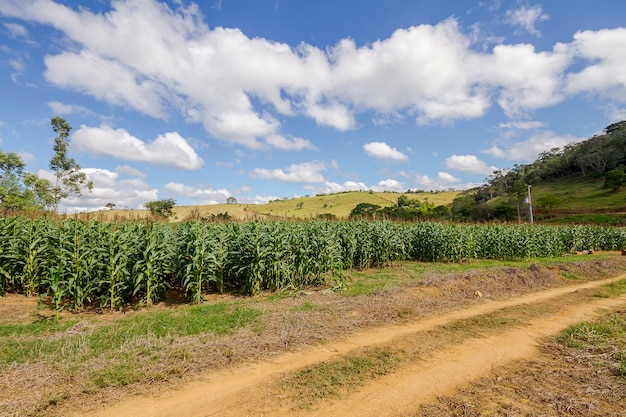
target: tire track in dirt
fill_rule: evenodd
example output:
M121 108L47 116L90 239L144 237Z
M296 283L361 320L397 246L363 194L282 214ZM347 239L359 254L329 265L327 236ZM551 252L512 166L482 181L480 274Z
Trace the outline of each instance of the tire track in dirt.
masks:
M559 313L546 318L532 320L529 326L509 330L498 336L470 340L460 345L445 348L433 353L426 362L408 364L390 375L371 382L349 397L313 411L281 409L278 400L267 401L267 387L280 375L341 356L357 349L386 344L415 333L429 330L441 325L510 307L550 300L566 294L595 287L626 278L626 274L617 277L537 292L504 300L492 301L407 324L388 326L359 333L351 337L295 353L289 353L260 364L210 374L203 378L164 392L157 396L146 396L129 399L108 409L94 411L91 415L101 417L123 416L162 417L175 415L180 417L293 416L402 416L417 408L422 403L433 400L439 395L451 392L456 386L489 372L493 367L500 366L512 360L531 357L537 353L537 341L574 323L595 317L598 308L615 308L625 304L626 298L612 299L599 299L587 304L567 307ZM83 410L72 415L89 415Z

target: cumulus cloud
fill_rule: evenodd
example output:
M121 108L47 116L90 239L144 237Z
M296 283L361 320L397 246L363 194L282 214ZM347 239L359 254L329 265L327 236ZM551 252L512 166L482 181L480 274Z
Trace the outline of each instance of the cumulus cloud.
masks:
M372 185L371 189L378 192L387 191L400 192L406 190L404 184L394 179L387 179L379 181L376 185Z
M505 17L506 22L514 26L522 29L532 35L539 37L542 34L536 29L536 25L541 22L549 19L549 15L543 11L541 5L538 4L531 7L524 5L515 10L507 10Z
M368 155L375 158L387 160L404 161L408 160L407 156L395 148L390 147L389 145L384 142L371 142L364 145L363 148Z
M205 163L185 139L175 132L169 132L159 136L151 142L147 143L133 136L124 129L115 129L104 125L97 128L82 126L71 136L71 143L78 151L82 151L97 155L108 155L123 160L140 161L189 170L200 169Z
M191 198L198 204L202 204L206 205L213 204L220 204L227 203L227 198L233 195L226 189L220 189L216 190L210 187L202 188L197 188L178 183L171 182L164 185L164 189L173 194Z
M481 116L490 105L487 91L476 83L480 73L479 56L470 50L470 39L463 35L456 19L448 19L436 25L421 25L395 31L390 38L378 41L369 46L357 47L353 40L347 39L340 41L332 51L330 58L334 62L333 73L336 89L359 108L374 109L384 115L407 109L418 115L416 121L421 124L426 124Z
M316 194L329 194L350 191L364 191L368 189L364 183L360 182L351 181L347 181L342 184L336 183L337 182L326 181L322 187L316 188L314 190Z
M476 47L477 34L467 34L454 17L433 25L425 24L396 30L387 38L360 47L351 39L340 39L335 45L319 48L305 43L295 46L259 37L251 38L238 29L217 27L209 28L196 3L119 0L111 3L111 11L93 12L86 8L74 9L51 0L24 0L19 2L1 1L0 14L52 26L65 35L67 48L45 58L45 77L51 84L81 92L112 105L136 110L152 117L166 119L179 116L192 123L201 123L214 138L254 149L309 150L315 147L309 140L284 134L280 120L298 115L310 118L319 124L342 131L357 128L356 115L367 112L375 114L373 124L395 123L411 116L419 125L448 124L456 120L482 117L495 101L511 119L557 103L571 94L591 91L620 102L625 96L624 54L615 53L626 47L626 28L576 33L571 44L557 44L550 50L538 52L530 44L498 44L489 51ZM506 13L507 22L536 36L540 34L536 26L548 18L540 5L530 6L523 5ZM573 61L584 67L574 73L566 74ZM18 77L24 64L16 60L12 65ZM22 30L17 26L10 29L17 34Z
M567 91L573 94L584 92L593 92L603 97L624 102L626 101L626 74L624 70L626 63L626 55L616 52L626 49L626 28L618 28L614 29L605 29L597 31L587 31L579 32L574 35L574 41L571 47L576 55L591 63L578 72L567 74Z
M486 56L482 59L484 83L490 84L494 91L497 91L497 102L509 117L518 116L528 111L556 104L564 99L563 89L564 83L562 75L571 61L571 56L567 47L558 43L551 52L536 52L534 46L527 44L519 44L517 45L498 45L494 47L491 55Z
M415 181L418 183L421 188L429 190L444 190L457 187L461 180L453 175L446 172L438 172L437 178L432 178L426 175L418 176Z
M468 173L473 174L489 174L497 168L488 165L474 155L452 155L446 159L445 164L446 168Z
M556 148L562 148L566 145L577 141L584 140L571 135L558 135L551 131L544 131L531 136L526 140L517 142L505 147L494 146L482 152L498 158L505 159L522 163L528 163L536 160L540 153Z
M120 165L115 168L115 172L119 174L125 174L132 177L138 177L136 178L146 179L147 175L139 170L130 166L126 165Z
M292 183L320 183L324 182L324 178L320 171L326 171L326 163L319 161L313 161L297 164L292 164L286 169L275 169L255 168L250 174L251 177Z
M86 190L78 197L74 196L63 200L60 205L60 211L70 213L99 210L105 208L106 204L111 203L115 204L117 208L122 208L141 209L146 202L158 199L158 190L150 186L141 179L137 178L127 179L120 179L118 173L104 169L88 168L81 170L87 175L87 179L93 182L94 187L90 192ZM39 171L37 174L45 178L53 178L52 174L47 171Z
M196 5L170 7L152 0L113 2L111 11L106 14L93 13L86 9L75 10L48 0L27 0L14 4L1 4L0 12L54 26L75 43L75 48L45 57L46 77L51 83L83 92L111 104L135 109L153 117L167 118L175 110L191 121L201 122L209 133L217 138L257 149L268 147L293 150L312 149L306 139L290 138L280 133L281 126L274 114L286 115L303 114L321 124L343 131L356 127L355 112L375 110L375 124L401 120L407 112L420 124L445 123L455 120L480 117L491 105L491 75L483 76L484 68L499 64L493 71L510 72L511 66L507 59L488 62L490 55L473 52L470 38L463 34L457 20L451 18L435 25L422 25L396 30L389 38L359 47L350 39L343 39L326 51L304 43L296 47L262 38L249 38L238 29L208 28ZM554 74L542 63L525 81L530 86L528 91L540 91ZM534 59L542 61L542 55L526 50L527 67L531 67ZM253 104L251 97L258 98L265 105ZM520 105L542 105L532 100ZM537 85L532 81L538 77L543 81Z

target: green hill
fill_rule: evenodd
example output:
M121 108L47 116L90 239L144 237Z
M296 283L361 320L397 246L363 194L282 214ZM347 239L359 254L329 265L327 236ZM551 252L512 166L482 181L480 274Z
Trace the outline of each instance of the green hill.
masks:
M455 197L459 195L460 191L402 193L388 192L363 192L355 191L280 200L275 200L266 204L225 204L194 206L176 206L173 211L175 215L172 221L181 221L191 218L208 218L217 217L221 214L227 213L230 218L236 220L275 219L306 219L322 217L330 217L338 219L346 219L354 208L361 203L375 204L381 207L391 207L396 205L399 196L404 195L411 200L418 200L422 203L426 202L436 205L450 205ZM141 219L149 215L147 210L114 210L103 211L81 214L80 217L86 217L107 220L118 218Z
M603 134L596 135L584 141L569 144L562 149L556 148L542 153L535 162L525 165L516 165L513 169L494 171L484 186L469 191L453 202L452 212L459 219L467 221L511 221L528 216L528 205L524 203L528 196L528 187L531 186L531 199L537 220L546 222L599 223L626 224L626 121L607 126Z

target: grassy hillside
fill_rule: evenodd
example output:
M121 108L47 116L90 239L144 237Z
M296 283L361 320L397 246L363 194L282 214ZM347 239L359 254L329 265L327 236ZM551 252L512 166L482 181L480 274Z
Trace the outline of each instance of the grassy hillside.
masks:
M191 217L209 217L223 213L227 213L232 218L238 220L245 220L274 218L283 219L305 219L314 218L324 214L334 215L339 219L346 219L354 207L360 203L368 203L386 207L395 205L401 193L387 192L346 192L341 193L272 201L266 204L225 204L198 206L178 206L174 207L175 217L172 221L181 221ZM104 220L121 219L144 219L148 214L148 210L107 210L96 212L81 214L81 218L91 218ZM447 191L445 192L425 192L404 194L410 199L417 199L422 202L427 202L437 205L448 205L461 192L455 191Z
M360 203L367 203L387 207L395 205L401 193L383 192L347 192L341 193L275 201L262 205L249 206L249 210L259 214L287 218L313 218L325 214L333 215L340 219L347 218L352 210ZM405 194L409 199L417 199L422 202L427 201L436 205L449 204L460 192L443 192L437 193L425 192Z
M544 182L532 188L532 199L538 221L547 223L608 224L622 225L626 223L626 188L616 192L603 187L604 181L603 177L589 177L575 176L573 177L563 178L550 182ZM552 200L552 204L547 206L543 203L547 199Z
M558 203L555 209L568 209L590 211L600 209L617 209L626 206L626 188L616 192L603 188L604 181L603 177L593 177L571 176L573 177L562 178L552 182L546 181L532 188L532 197L534 202L540 202L546 195L557 197Z
M175 216L172 221L177 222L193 217L212 217L226 212L234 220L273 219L308 219L330 214L338 219L347 219L353 208L362 202L387 207L395 205L400 195L405 195L409 198L438 205L449 205L461 192L457 191L412 193L406 194L390 192L355 192L357 191L273 201L266 204L226 204L195 206L178 206L174 208ZM590 176L584 177L577 175L551 181L546 181L532 187L532 200L537 222L604 223L621 224L626 222L626 189L616 192L603 188L604 180L602 176ZM136 219L144 219L148 214L147 210L107 210L93 213L82 214L81 217L109 220L117 218ZM549 205L546 201L553 201Z

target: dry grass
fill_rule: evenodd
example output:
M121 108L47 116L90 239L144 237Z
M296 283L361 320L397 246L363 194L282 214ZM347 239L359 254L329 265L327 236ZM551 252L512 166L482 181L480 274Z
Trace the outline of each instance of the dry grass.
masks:
M566 348L551 339L543 343L542 348L543 353L539 358L528 361L519 361L505 369L495 369L491 375L462 388L454 396L441 396L436 403L423 406L415 417L444 416L456 417L501 416L536 416L619 417L623 416L626 399L626 377L617 375L611 368L603 365L602 354L588 355L586 349ZM610 344L621 346L623 355L624 343L623 338L613 340ZM626 311L615 313L626 321ZM615 315L610 315L601 321L611 321Z
M264 204L223 204L192 206L174 206L175 215L170 221L176 222L195 217L211 217L226 212L234 221L245 221L261 219L310 219L326 214L334 215L338 219L346 219L357 204L362 203L374 204L384 207L395 205L401 193L387 192L348 192L334 194L279 200ZM145 210L135 210L113 209L77 214L76 216L83 219L94 219L107 221L116 220L141 220L149 217L149 212ZM444 192L425 192L404 194L410 199L416 199L438 205L446 205L451 203L454 198L461 193L457 191L446 191Z
M563 278L562 271L574 266L563 264L549 267L535 266L519 269L510 266L486 270L437 273L430 271L426 276L413 273L413 280L402 279L400 285L385 287L369 295L349 297L325 290L315 289L290 293L243 298L211 295L209 303L231 302L262 311L261 315L251 324L223 335L207 334L165 337L147 336L131 340L115 351L86 357L87 361L76 363L70 355L67 360L51 363L32 361L19 364L0 365L0 415L13 416L40 415L62 415L64 407L117 400L127 395L159 389L171 383L178 383L203 372L208 368L214 371L259 360L353 334L364 329L435 315L440 312L480 302L486 298L504 298L534 290L564 285L571 281ZM63 349L82 349L80 338L122 318L119 313L73 315L65 312L64 320L85 321L81 326L48 336ZM592 279L622 272L626 266L626 258L617 256L600 260L588 259L577 263L575 267L580 274ZM12 296L0 300L0 310L12 305L12 313L20 323L36 314L36 302L22 303ZM389 268L401 275L411 275L413 263ZM159 305L153 311L191 308ZM474 296L477 289L485 296L481 299ZM416 346L429 347L425 341ZM116 372L123 367L122 378ZM130 311L127 315L141 314Z

